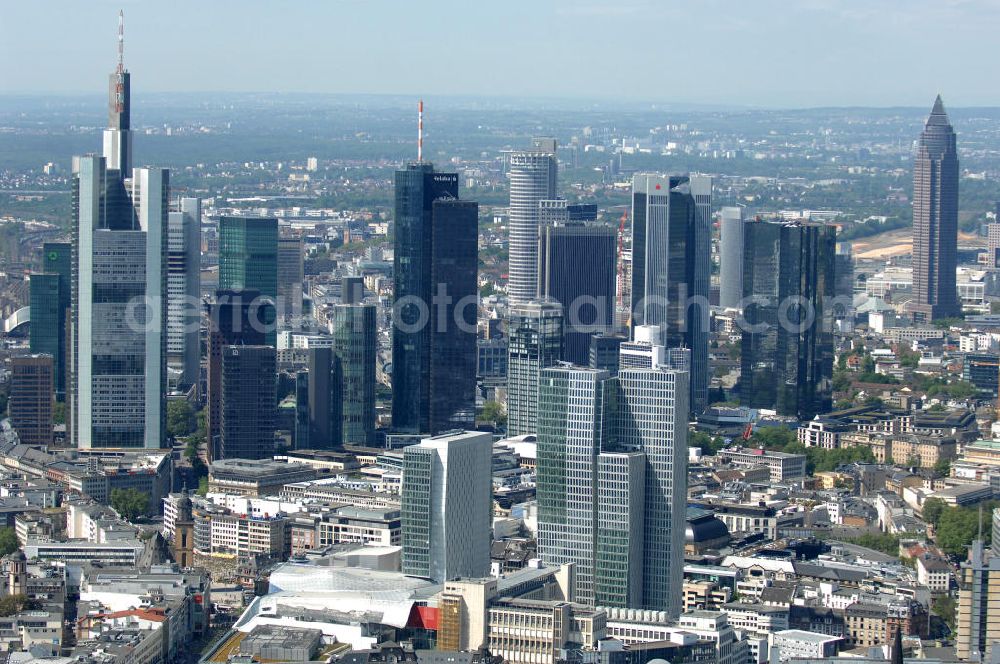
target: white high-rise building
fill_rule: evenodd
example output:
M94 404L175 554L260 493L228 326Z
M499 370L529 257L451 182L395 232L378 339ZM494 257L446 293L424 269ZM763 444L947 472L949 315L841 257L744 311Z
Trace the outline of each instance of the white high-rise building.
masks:
M575 563L572 600L592 606L640 608L666 612L675 617L680 613L685 519L688 394L688 372L671 368L622 368L615 379L605 371L564 365L542 370L539 386L537 454L538 545L541 558L548 564ZM676 364L685 366L689 354L677 351Z
M168 219L167 256L167 324L166 330L167 359L170 384L184 389L198 382L200 361L200 249L201 201L196 198L180 198L179 211L170 211Z
M642 451L646 456L644 512L643 608L668 612L675 617L681 613L681 589L683 581L684 535L686 520L687 465L687 441L689 409L689 375L687 371L663 368L645 369L622 369L618 373L619 390L618 441L623 447Z
M115 170L108 171L103 156L74 157L74 224L73 304L71 325L70 432L72 443L81 448L161 448L165 439L165 415L163 404L166 382L164 319L165 315L166 240L169 173L166 169L134 169L132 179L123 183Z
M539 379L538 394L538 436L537 495L539 506L538 546L540 555L547 564L558 565L569 563L575 564L571 597L573 601L593 606L598 602L596 590L598 536L597 529L598 507L597 492L600 458L603 446L611 437L607 413L614 384L607 371L570 366L560 366L543 370Z
M556 143L554 139L534 139L532 150L512 152L509 156L509 167L508 176L510 183L509 220L509 261L508 300L511 305L523 304L535 298L538 290L538 231L541 200L555 199L557 174Z
M423 440L404 449L401 514L403 556L402 569L404 574L429 578L438 583L458 577L481 577L489 575L492 519L492 481L491 477L492 439L488 433L468 432L450 432Z
M743 259L743 207L729 206L721 208L720 217L720 306L729 309L738 309L743 296L743 281L742 277Z

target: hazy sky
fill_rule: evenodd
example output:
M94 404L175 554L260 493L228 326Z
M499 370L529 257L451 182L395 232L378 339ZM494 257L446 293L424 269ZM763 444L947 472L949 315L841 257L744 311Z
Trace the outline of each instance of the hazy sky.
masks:
M521 0L73 0L0 0L0 93L102 91L115 61L117 8L125 7L126 57L134 93L173 91L253 91L574 97L628 101L795 107L827 105L929 106L940 91L949 107L1000 105L1000 0Z

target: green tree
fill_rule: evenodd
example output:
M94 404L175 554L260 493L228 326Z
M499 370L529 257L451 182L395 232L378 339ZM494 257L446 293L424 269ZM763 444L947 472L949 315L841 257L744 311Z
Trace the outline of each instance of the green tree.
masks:
M946 458L941 458L934 466L934 471L938 474L944 477L948 477L950 474L951 464L951 460Z
M504 411L503 407L496 401L486 401L483 406L483 420L491 422L497 427L502 427L506 425L507 421L507 415Z
M5 617L11 616L26 610L34 610L40 608L40 602L28 599L24 594L16 594L14 595L7 595L0 599L0 616Z
M926 500L923 505L922 514L924 521L937 527L941 517L946 510L950 508L942 499L933 497Z
M898 556L899 552L899 545L900 537L898 534L878 533L866 533L856 537L846 538L842 538L842 541L854 544L881 552L888 555Z
M772 426L755 429L750 439L752 445L759 445L771 450L781 450L787 446L797 442L796 435L792 430L782 426Z
M169 436L176 437L185 436L192 432L194 421L194 412L189 402L184 399L168 400L167 407L167 432Z
M53 405L53 423L58 425L66 423L65 415L66 411L65 403L61 402L55 402Z
M203 497L207 495L208 491L208 478L209 477L205 476L200 478L198 487L195 493L198 495Z
M688 438L688 446L701 449L703 455L715 456L724 446L724 440L720 437L713 437L702 431L695 431L690 434Z
M949 595L939 595L932 600L932 613L940 618L954 632L957 610L957 606L954 598Z
M133 488L117 489L112 490L110 504L126 521L133 521L147 512L149 499L148 495Z
M0 556L5 556L16 551L19 547L19 542L17 538L15 529L11 527L0 528Z
M951 556L964 556L969 546L981 531L988 544L990 538L991 528L990 520L995 502L982 503L983 517L980 522L978 508L966 507L948 507L941 512L936 521L935 538L937 545ZM924 512L926 517L927 506L925 502Z

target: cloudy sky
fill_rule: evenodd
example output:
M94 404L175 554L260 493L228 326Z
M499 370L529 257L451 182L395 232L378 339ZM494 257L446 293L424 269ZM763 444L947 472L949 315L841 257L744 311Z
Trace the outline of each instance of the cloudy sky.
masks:
M116 56L117 9L125 8L127 66L133 74L133 92L258 91L575 98L664 103L773 107L929 105L940 91L949 107L1000 105L1000 0L559 0L95 0L0 0L0 94L102 92Z

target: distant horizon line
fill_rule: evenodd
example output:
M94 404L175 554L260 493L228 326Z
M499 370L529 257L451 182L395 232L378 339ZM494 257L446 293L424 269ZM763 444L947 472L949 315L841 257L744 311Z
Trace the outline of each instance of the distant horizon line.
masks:
M933 104L933 99L927 104L905 104L883 105L865 104L800 106L784 105L764 106L760 105L712 102L680 101L631 100L578 96L498 95L458 94L454 93L413 95L402 93L288 91L261 90L221 91L200 90L178 91L165 90L140 92L132 89L132 98L204 96L237 97L241 96L343 98L391 100L396 103L423 100L502 101L508 105L529 103L533 105L546 103L577 104L584 102L599 107L653 111L666 109L710 112L858 110L928 110ZM106 97L106 93L95 91L0 91L0 100L27 99L81 99ZM946 109L970 111L981 110L1000 111L1000 105L954 105L945 101Z

